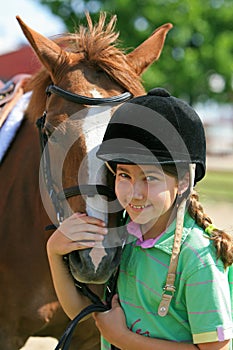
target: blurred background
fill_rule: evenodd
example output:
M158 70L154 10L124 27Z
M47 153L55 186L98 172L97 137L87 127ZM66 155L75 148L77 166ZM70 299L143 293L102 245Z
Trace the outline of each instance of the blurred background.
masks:
M81 0L9 0L4 3L4 8L0 14L0 80L6 81L18 73L35 73L40 66L27 43L14 17L19 14L27 24L45 36L51 36L65 32L72 32L78 27L80 23L85 24L85 11L89 11L93 19L97 21L100 11L107 11L108 15L116 14L118 18L116 30L120 32L119 46L129 52L149 36L156 28L167 22L173 23L173 29L169 32L159 61L152 65L143 76L144 85L146 90L158 86L168 89L172 94L185 100L197 110L204 124L207 138L207 175L197 188L199 192L203 206L216 225L233 233L233 79L233 0L227 0ZM33 342L31 338L24 349L53 349L55 340Z

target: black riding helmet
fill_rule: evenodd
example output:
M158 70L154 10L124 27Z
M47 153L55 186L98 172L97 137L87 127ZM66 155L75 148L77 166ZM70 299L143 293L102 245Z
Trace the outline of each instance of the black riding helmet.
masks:
M156 88L149 91L147 95L134 98L121 106L116 110L111 119L106 130L103 141L97 152L97 157L112 164L116 163L159 164L174 164L178 165L187 164L196 164L195 178L195 182L200 180L205 176L206 162L206 148L205 135L203 125L197 113L187 104L183 101L170 95L165 89L160 88Z

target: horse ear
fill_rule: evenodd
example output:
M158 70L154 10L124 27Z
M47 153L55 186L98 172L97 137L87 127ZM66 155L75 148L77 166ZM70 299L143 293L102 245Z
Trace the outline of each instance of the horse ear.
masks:
M147 39L135 49L131 53L127 54L127 59L129 63L134 69L139 76L155 61L158 60L162 51L167 33L174 26L170 23L167 23L156 29L151 36Z
M19 16L15 16L25 36L31 45L40 60L50 73L53 74L60 60L58 59L62 56L61 54L63 50L54 42L51 40L38 33L26 25Z

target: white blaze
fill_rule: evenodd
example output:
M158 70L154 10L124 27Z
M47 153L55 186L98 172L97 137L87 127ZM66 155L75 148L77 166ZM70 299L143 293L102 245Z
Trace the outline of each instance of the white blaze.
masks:
M110 106L100 106L96 107L90 107L86 116L83 122L82 129L85 140L87 151L88 179L86 179L86 183L95 185L98 184L106 185L106 172L103 166L103 161L102 161L96 157L97 146L101 144L107 125L111 117L111 110ZM93 197L87 197L86 202L86 209L89 216L97 217L101 219L107 223L108 215L107 199L102 196L97 195ZM96 271L103 257L107 254L101 242L97 247L91 249L90 256L94 264ZM95 89L91 91L93 97L98 98L102 96Z

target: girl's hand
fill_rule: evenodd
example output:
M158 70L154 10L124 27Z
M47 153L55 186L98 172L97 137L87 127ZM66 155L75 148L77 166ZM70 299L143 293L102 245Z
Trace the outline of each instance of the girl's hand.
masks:
M102 220L92 217L90 217L85 214L76 213L64 220L57 230L55 231L49 239L47 245L47 249L50 254L57 255L64 255L76 250L84 249L96 246L102 241L107 233L107 227L106 229L105 224Z
M104 312L97 313L93 313L93 317L95 321L97 327L104 338L110 343L114 345L119 347L119 345L124 337L130 332L127 327L124 312L120 305L118 301L118 295L114 295L112 302L112 309L108 311Z

